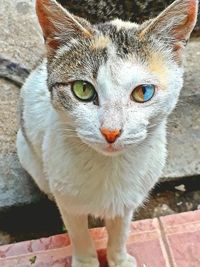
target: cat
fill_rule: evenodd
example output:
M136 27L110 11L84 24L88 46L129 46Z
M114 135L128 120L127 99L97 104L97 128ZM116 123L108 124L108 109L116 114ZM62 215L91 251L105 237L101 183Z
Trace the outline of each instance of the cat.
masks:
M17 135L17 150L21 164L33 178L41 190L55 199L72 242L72 267L98 267L99 263L94 245L88 231L88 215L103 218L108 232L107 257L109 267L137 267L136 259L127 253L126 244L133 212L141 205L161 175L167 157L166 140L166 125L168 117L175 107L183 84L183 72L182 61L184 49L196 22L198 5L198 0L176 0L157 17L139 25L131 22L118 19L94 25L85 20L70 13L54 0L36 0L36 12L45 38L46 54L42 63L30 74L21 91L21 126Z

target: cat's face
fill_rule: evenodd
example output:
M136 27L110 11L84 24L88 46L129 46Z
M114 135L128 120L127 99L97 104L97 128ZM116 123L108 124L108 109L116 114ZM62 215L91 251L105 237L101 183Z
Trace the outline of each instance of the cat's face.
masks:
M132 30L123 29L116 32L116 27L110 24L98 26L99 29L110 28L109 32L112 34L115 30L115 35L112 39L101 32L101 38L98 37L73 44L74 40L68 43L68 46L59 50L55 58L49 66L49 79L52 86L52 104L66 114L66 118L70 117L71 124L76 130L77 134L83 141L99 151L109 154L115 152L121 151L125 148L142 142L156 125L166 118L175 105L182 85L182 73L181 69L171 58L170 52L167 49L163 52L155 42L153 50L151 47L151 41L146 40L146 45L142 44L134 37L136 29L134 26ZM102 133L102 128L112 131L121 130L120 136L111 145L106 139ZM85 85L85 92L83 96L87 99L79 99L84 90ZM122 51L126 39L126 51ZM79 81L85 81L85 84Z
M47 44L49 49L48 62L48 83L52 98L52 104L68 124L67 128L74 129L76 134L82 141L101 153L108 155L117 154L132 146L141 144L153 130L157 126L166 119L176 105L183 81L182 77L181 56L185 40L189 35L195 23L195 14L193 14L194 19L188 24L178 28L178 33L173 29L177 39L161 36L172 29L168 27L168 12L171 14L173 10L167 11L154 21L138 25L117 20L94 26L84 20L74 17L60 8L54 1L43 1L49 3L47 17L56 8L65 15L62 19L54 16L59 26L57 30L56 38L48 37ZM191 10L184 2L191 2L194 8L197 1L176 1L181 8ZM63 26L66 22L67 17L69 33L60 24L63 18ZM185 16L181 13L180 25L188 15L186 11ZM68 20L76 18L76 23ZM173 11L179 8L174 4ZM53 19L48 21L44 24L52 23ZM54 23L51 32L56 29Z

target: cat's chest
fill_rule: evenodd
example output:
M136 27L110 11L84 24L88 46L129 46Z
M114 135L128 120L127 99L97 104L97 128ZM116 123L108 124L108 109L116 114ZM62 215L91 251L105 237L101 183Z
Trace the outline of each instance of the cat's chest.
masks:
M90 159L87 158L87 154L83 159L79 154L74 158L62 159L62 164L60 164L60 172L58 169L53 175L53 170L50 170L51 174L50 179L50 186L53 194L59 195L59 197L63 199L63 203L68 206L68 210L74 213L78 213L82 212L85 214L92 214L98 216L107 216L113 214L121 214L124 210L124 206L132 206L142 202L143 199L146 194L143 189L139 187L139 177L137 177L137 173L120 166L121 164L114 162L108 159L104 160Z
M132 206L137 207L143 200L156 181L161 172L164 163L165 151L160 150L158 159L156 146L152 151L149 149L144 150L140 149L122 156L113 157L106 157L99 154L92 150L87 150L79 148L75 149L74 144L58 143L55 138L51 140L51 147L47 141L47 145L46 151L44 154L46 172L48 173L49 181L52 192L62 197L64 202L68 204L73 211L77 210L81 210L85 213L95 214L98 216L108 213L115 213L119 214L123 209L124 206Z
M61 151L53 158L49 157L47 169L49 174L51 184L53 189L59 190L60 192L75 196L91 195L95 192L102 191L113 190L117 191L118 186L124 187L127 182L124 181L123 177L127 177L127 171L124 167L122 162L119 162L119 159L114 159L102 157L98 157L98 156L94 150L94 153L90 152L82 151L77 152L73 151L69 151L69 147L66 146L66 151L68 148L68 152Z

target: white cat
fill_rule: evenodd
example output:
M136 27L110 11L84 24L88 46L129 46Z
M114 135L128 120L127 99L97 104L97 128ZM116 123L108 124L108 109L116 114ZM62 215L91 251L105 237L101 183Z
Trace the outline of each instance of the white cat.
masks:
M107 255L109 267L136 267L136 260L126 252L126 245L132 214L144 200L161 175L166 159L166 120L176 105L183 82L182 55L186 43L196 23L198 4L198 0L177 0L156 18L139 25L117 19L112 21L92 26L88 21L71 14L53 0L36 0L37 15L44 34L47 52L42 64L33 71L24 85L21 94L21 128L18 133L17 140L18 154L22 165L33 178L41 190L55 199L71 239L73 251L72 267L97 267L99 264L94 246L88 232L88 214L104 218L108 233Z

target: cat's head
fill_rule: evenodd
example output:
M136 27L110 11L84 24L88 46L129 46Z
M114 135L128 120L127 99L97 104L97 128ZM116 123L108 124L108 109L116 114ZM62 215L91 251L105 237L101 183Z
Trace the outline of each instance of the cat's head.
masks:
M86 20L73 15L63 8L55 0L37 0L36 7L39 21L43 31L47 48L48 86L51 93L52 104L55 108L68 123L69 127L74 129L79 138L84 142L103 154L112 155L134 145L139 144L146 139L151 131L166 119L176 105L183 82L182 57L185 46L196 23L198 4L198 0L177 0L165 10L155 19L147 21L140 25L134 23L122 21L118 19L97 25L92 25Z

